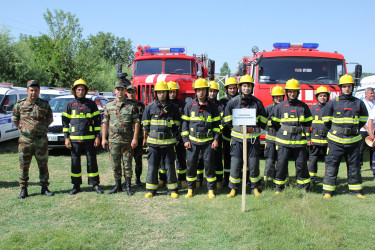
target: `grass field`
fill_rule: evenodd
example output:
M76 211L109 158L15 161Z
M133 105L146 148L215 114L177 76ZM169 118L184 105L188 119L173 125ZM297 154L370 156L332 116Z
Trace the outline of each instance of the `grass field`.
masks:
M247 208L245 213L241 213L241 194L231 199L224 197L230 189L224 189L216 192L217 198L211 201L207 197L207 191L205 187L198 190L196 196L188 200L182 196L175 200L166 195L166 189L160 190L159 195L150 199L145 199L143 190L134 187L136 194L130 198L125 193L96 195L87 184L86 170L83 171L83 192L71 197L68 193L72 186L70 182L70 156L68 151L52 151L49 158L51 190L56 193L54 197L41 196L38 175L38 170L34 158L30 172L29 197L19 201L17 141L11 141L0 144L0 249L53 248L76 249L150 248L189 249L251 249L268 249L272 248L291 249L371 249L375 241L375 183L366 161L362 171L364 191L367 199L363 200L347 194L346 167L342 163L339 175L337 195L328 201L322 198L322 177L324 173L324 165L320 162L318 174L319 185L311 192L306 194L296 189L294 170L291 163L289 169L291 176L290 186L276 197L273 190L266 189L260 198L247 195ZM107 152L100 151L98 161L102 188L107 192L113 187L114 182ZM146 159L142 178L144 182L147 169ZM186 190L180 190L181 195L186 194ZM264 159L260 167L264 170Z

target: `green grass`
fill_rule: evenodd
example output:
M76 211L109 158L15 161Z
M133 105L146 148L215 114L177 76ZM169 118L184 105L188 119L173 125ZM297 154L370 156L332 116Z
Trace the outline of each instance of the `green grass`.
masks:
M225 197L229 189L217 191L217 199L208 200L206 188L201 188L193 198L186 200L183 196L175 200L166 195L166 190L162 188L159 195L150 199L145 199L143 190L134 187L136 194L129 198L125 193L96 195L87 184L86 171L84 166L83 192L71 197L68 193L72 186L70 182L70 157L67 151L52 151L49 158L51 190L57 193L52 197L41 196L36 162L33 158L30 173L29 197L19 201L17 141L4 142L0 147L0 249L51 248L97 248L101 249L126 248L189 248L202 249L223 248L258 249L281 248L305 249L312 248L324 249L353 248L357 249L372 248L375 241L375 183L366 161L362 172L364 190L367 198L363 200L347 194L346 167L342 163L339 175L338 194L329 200L324 200L321 193L324 165L320 162L318 174L319 185L310 193L306 194L296 189L294 170L291 163L289 169L291 176L290 185L277 197L273 190L265 189L261 197L257 198L247 195L247 205L245 213L241 213L241 194L231 199ZM102 188L107 192L113 187L114 181L107 153L101 152L98 157L98 161ZM147 167L145 167L142 178L144 182ZM180 190L181 195L186 194L186 190ZM264 169L264 159L260 167ZM148 166L144 157L144 166Z

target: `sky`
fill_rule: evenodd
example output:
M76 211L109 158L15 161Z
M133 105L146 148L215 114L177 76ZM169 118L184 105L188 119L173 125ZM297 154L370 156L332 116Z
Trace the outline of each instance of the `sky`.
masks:
M21 34L35 35L48 34L48 28L43 16L47 8L61 10L75 14L83 30L83 36L95 35L99 32L110 32L116 36L131 40L135 51L138 45L156 47L181 46L187 48L187 54L205 54L216 62L216 72L219 72L224 62L228 62L232 72L236 70L238 63L243 57L252 55L251 48L256 45L261 50L273 50L272 44L276 42L314 42L319 43L319 50L330 52L336 51L344 55L347 62L354 62L362 64L363 72L375 73L375 1L371 0L362 1L330 0L291 1L293 0L275 1L270 0L256 1L251 0L243 1L200 0L180 1L165 0L153 1L119 1L73 0L56 1L38 0L32 1L0 0L0 26L4 26L10 30L12 35L16 38ZM348 64L348 71L353 71L354 66Z

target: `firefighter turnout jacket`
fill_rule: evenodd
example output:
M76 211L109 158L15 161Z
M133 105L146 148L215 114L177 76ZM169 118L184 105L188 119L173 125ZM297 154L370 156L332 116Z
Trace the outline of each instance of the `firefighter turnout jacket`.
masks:
M341 95L327 103L323 113L323 120L325 125L329 131L327 137L330 142L337 145L344 146L342 147L349 146L348 147L362 139L360 132L360 128L366 124L368 117L368 112L364 103L364 102L357 98L352 96Z
M311 113L308 105L297 99L292 100L285 100L277 105L274 111L274 114L272 118L272 124L277 131L276 136L276 145L287 147L291 147L295 148L300 147L306 147L307 139L310 135L310 129L312 121Z
M64 137L69 139L73 142L80 142L89 140L93 140L100 136L101 124L101 119L100 112L95 102L86 98L76 98L70 101L66 105L63 113L62 114L62 118ZM70 123L70 129L68 128Z
M176 134L180 125L181 121L181 116L179 111L177 107L172 102L168 100L164 107L158 100L156 100L145 107L145 111L143 113L142 119L143 129L148 132L147 142L148 146L164 147L168 147L176 144Z
M276 139L276 131L274 127L273 129L272 122L272 117L274 112L274 108L279 104L273 103L272 104L266 107L265 109L267 120L267 125L265 131L266 129L267 133L265 137L266 143L275 143Z
M324 124L324 122L322 119L323 112L326 105L327 104L321 105L323 104L318 104L311 107L310 110L313 118L312 122L311 137L311 141L314 145L323 146L327 146L328 143L327 138L327 134L328 130Z
M184 143L189 142L189 141L193 144L200 145L212 143L213 139L218 141L220 132L219 123L220 125L220 115L216 105L208 100L201 105L196 98L185 106L184 113L181 117L182 119L182 124L181 135Z

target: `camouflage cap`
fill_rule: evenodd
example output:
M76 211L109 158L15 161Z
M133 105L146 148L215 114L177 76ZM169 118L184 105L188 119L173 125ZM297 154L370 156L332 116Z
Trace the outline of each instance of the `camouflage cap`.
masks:
M128 92L130 90L138 91L137 90L136 86L132 85L129 85L127 88Z
M118 87L126 88L126 83L122 81L117 81L115 84L115 88L120 88Z
M29 80L27 83L27 87L34 86L40 87L40 85L39 81L35 80Z

